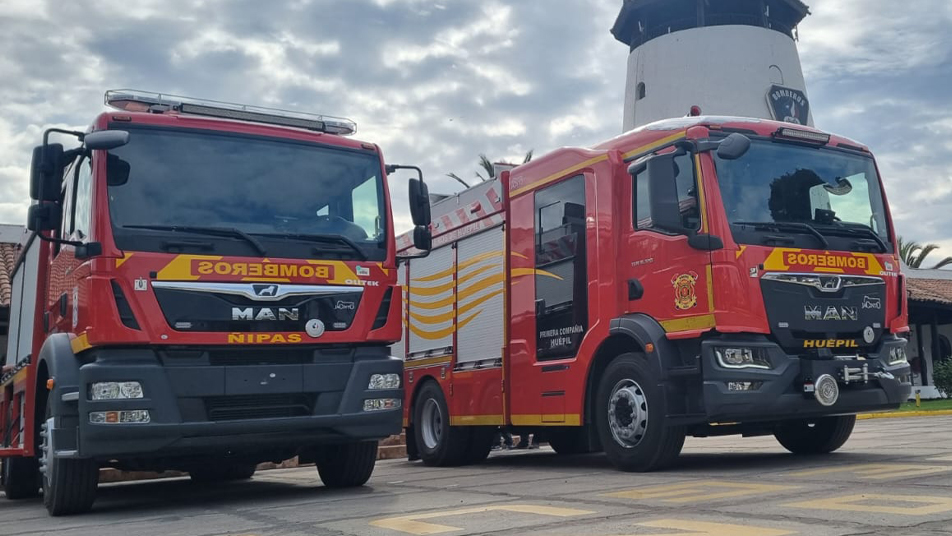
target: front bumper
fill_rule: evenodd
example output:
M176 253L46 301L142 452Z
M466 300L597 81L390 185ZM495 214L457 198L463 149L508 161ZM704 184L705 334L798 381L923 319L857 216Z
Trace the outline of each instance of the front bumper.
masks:
M289 365L285 358L269 359L268 351L280 356L289 350L278 348L247 349L236 359L221 364L209 360L210 351L182 352L171 359L166 351L149 349L113 349L92 351L92 361L80 367L76 456L103 458L144 457L258 452L274 449L301 449L325 443L380 439L401 432L402 408L364 412L364 399L393 398L403 400L403 389L367 390L371 374L402 374L402 360L389 356L384 348L361 347L345 349L313 350L312 359ZM136 381L142 384L144 399L93 401L88 394L90 383L105 381ZM89 412L149 410L149 423L121 424L91 424Z
M865 355L865 359L808 359L786 353L782 348L764 337L726 336L704 341L701 348L704 408L709 422L751 422L861 413L895 409L909 397L911 390L909 365L906 361L890 366L886 360L890 350L898 346L905 346L906 341L897 337L884 338L876 351ZM751 368L727 368L718 363L714 348L726 346L764 349L772 366L770 370ZM823 406L804 387L823 374L829 374L838 381L840 398L831 406ZM755 390L729 390L730 382L752 382L761 384ZM844 374L844 369L862 370L864 366L870 374L864 378L856 378L857 374Z

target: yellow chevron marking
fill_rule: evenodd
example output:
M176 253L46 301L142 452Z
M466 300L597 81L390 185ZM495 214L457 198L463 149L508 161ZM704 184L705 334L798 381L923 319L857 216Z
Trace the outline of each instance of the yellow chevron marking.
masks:
M454 330L461 329L479 315L483 311L481 310L462 320L456 325L452 325L444 329L433 331L429 331L421 329L412 323L409 325L409 329L415 334L420 337L427 340L436 340L441 339L452 334Z

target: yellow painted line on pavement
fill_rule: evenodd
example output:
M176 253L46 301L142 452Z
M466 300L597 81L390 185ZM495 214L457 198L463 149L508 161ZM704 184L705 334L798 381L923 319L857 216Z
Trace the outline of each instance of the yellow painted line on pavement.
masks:
M952 416L952 410L937 410L933 411L919 411L897 412L876 413L862 414L857 415L857 419L861 420L868 419L895 418L914 417L937 416Z
M920 476L937 473L952 471L952 466L913 464L855 464L842 466L807 470L788 473L788 476L801 477L824 475L836 473L852 473L860 477L873 480L883 480L903 477Z
M636 536L783 536L797 533L794 531L752 526L673 519L664 519L655 521L637 524L636 526L688 531L675 533L667 532L663 534L640 534Z
M922 516L948 512L952 512L952 498L916 495L876 494L857 494L785 504L785 507L841 511L862 512L879 514L883 513L912 516ZM901 506L897 503L919 504L922 506Z
M606 494L602 496L636 500L655 499L671 503L687 503L707 501L726 498L731 498L797 489L799 486L741 483L710 480L639 488Z
M370 522L371 526L417 535L438 534L463 530L461 528L422 521L436 518L504 511L545 516L564 517L573 517L597 513L593 511L537 505L517 504L508 505L503 504L418 514L381 519Z

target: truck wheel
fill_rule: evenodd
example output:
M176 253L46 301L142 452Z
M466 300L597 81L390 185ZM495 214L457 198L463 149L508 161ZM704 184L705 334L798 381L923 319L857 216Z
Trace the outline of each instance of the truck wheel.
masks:
M11 457L3 460L2 477L6 498L10 500L18 500L39 497L41 485L38 460L34 457Z
M415 461L420 459L419 451L417 447L415 433L413 427L405 428L405 439L408 461Z
M55 450L52 431L53 425L52 404L47 404L46 421L41 425L42 451L40 463L44 504L50 515L55 516L72 515L90 511L96 497L99 475L99 467L97 461L90 459L79 459L59 458L54 455Z
M449 413L441 388L436 382L430 381L421 388L414 405L414 429L417 447L424 464L431 466L453 466L465 464L469 459L471 428L450 426Z
M488 427L480 426L471 429L471 440L469 446L469 450L465 462L469 464L477 464L486 460L491 452L497 429L494 427Z
M251 463L229 463L227 464L217 464L193 468L189 473L191 480L197 483L210 483L230 481L247 480L251 478L256 472L257 464Z
M571 455L584 454L590 452L585 432L585 428L566 428L564 429L551 429L547 430L544 438L558 455Z
M671 464L679 454L685 440L685 428L680 426L669 426L665 423L666 405L661 388L646 363L642 354L628 353L618 357L608 365L599 383L595 407L597 428L601 442L609 460L615 467L624 471L649 471L661 469Z
M856 415L828 417L809 420L799 420L780 423L773 434L782 446L794 454L821 454L833 452L843 446L849 438L856 422Z
M372 474L376 462L378 447L378 441L365 441L353 443L323 446L319 449L316 459L317 470L324 485L330 488L344 488L361 486L367 482Z

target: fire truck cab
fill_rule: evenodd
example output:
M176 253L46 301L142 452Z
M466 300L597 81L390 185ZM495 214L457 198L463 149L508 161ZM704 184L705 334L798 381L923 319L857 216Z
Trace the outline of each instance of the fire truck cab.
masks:
M378 440L401 431L402 362L387 350L400 336L402 291L396 284L395 244L387 174L405 166L385 166L378 146L347 138L357 126L345 119L126 90L106 92L107 111L98 116L86 133L49 129L33 156L28 227L33 231L14 272L9 348L0 387L0 455L3 459L3 484L8 500L42 495L51 515L77 514L93 506L100 467L147 471L180 470L204 482L251 478L258 463L293 458L315 463L325 486L362 486L374 470ZM427 249L428 201L422 175L410 183L419 248ZM71 150L49 140L51 134L71 136L82 143Z
M484 460L499 427L537 434L560 454L602 451L621 470L645 471L666 467L677 458L686 436L772 434L793 453L826 453L841 447L851 434L857 413L895 408L911 393L903 334L908 331L905 294L889 209L873 155L861 144L807 127L757 119L700 116L658 121L591 148L562 148L433 205L433 249L428 257L403 263L399 271L407 322L403 339L392 352L405 357L405 423L411 455L431 465L452 465ZM413 251L408 235L398 246Z

